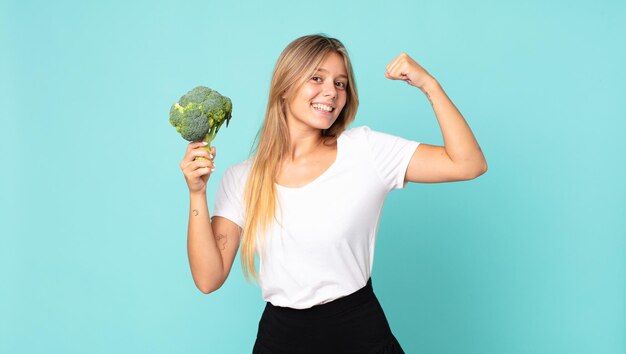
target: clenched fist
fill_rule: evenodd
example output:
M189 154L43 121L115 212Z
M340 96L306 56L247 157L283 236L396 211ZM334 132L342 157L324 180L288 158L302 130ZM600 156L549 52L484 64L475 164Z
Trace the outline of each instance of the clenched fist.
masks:
M206 185L209 178L215 167L213 160L216 154L214 145L210 152L205 149L206 143L202 142L191 142L188 146L184 157L180 165L189 189L190 193L206 193Z
M423 90L424 86L434 78L421 66L407 54L403 52L390 62L386 67L385 77L392 80L402 80L413 86L414 86Z

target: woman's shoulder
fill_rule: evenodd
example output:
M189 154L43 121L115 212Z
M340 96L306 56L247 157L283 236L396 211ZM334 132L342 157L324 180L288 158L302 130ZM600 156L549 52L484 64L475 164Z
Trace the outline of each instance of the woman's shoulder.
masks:
M342 138L357 139L362 138L366 138L372 131L372 129L368 126L364 125L364 126L351 127L345 130L340 136Z
M249 169L252 166L253 160L252 158L249 158L245 160L235 164L230 167L229 169L237 170L240 171Z
M350 128L343 132L340 138L350 142L352 144L368 145L366 146L371 149L375 148L377 149L382 147L384 148L388 147L393 150L400 146L408 144L418 143L408 139L402 138L401 136L395 135L372 129L368 126L357 126L359 127Z
M363 126L350 127L345 130L342 134L343 135L351 136L360 135L366 134L372 130L369 126L365 125L361 125Z
M366 125L361 126L353 127L345 130L340 136L340 139L352 141L350 142L355 143L360 143L369 144L373 140L375 140L381 137L391 137L391 135L372 129Z
M225 173L223 178L227 178L241 180L245 180L251 168L252 164L252 159L250 158L236 164L232 165L226 169Z

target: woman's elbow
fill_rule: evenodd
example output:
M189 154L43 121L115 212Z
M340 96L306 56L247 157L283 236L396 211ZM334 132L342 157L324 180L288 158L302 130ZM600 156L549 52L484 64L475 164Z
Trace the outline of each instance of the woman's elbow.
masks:
M462 175L460 179L463 180L471 180L476 178L480 176L486 172L488 168L487 165L486 161L483 161L483 162L475 164L469 165L462 169Z
M474 179L484 174L488 169L487 163L486 160L483 160L478 166L473 169L471 174L470 176L471 178L469 179Z
M204 294L209 294L219 289L221 287L217 286L218 287L212 286L197 286L198 289Z
M201 286L197 286L197 288L200 292L204 294L208 294L216 290L206 287Z
M197 288L204 294L209 294L218 290L223 284L223 282L216 283L206 282L195 282Z

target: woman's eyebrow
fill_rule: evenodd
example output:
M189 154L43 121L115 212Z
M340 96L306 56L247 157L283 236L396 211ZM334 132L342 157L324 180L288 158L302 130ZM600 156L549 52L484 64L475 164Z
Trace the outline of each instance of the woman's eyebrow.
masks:
M328 73L328 70L327 70L323 68L320 68L316 69L316 73L318 71ZM342 74L341 74L336 77L341 77L347 79L348 77L346 75Z

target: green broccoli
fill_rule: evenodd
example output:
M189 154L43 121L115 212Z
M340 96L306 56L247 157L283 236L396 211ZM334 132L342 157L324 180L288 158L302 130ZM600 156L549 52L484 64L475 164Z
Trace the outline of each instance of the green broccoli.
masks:
M210 143L204 148L210 151L210 144L214 139L220 128L225 121L228 128L228 126L232 111L232 103L230 98L221 95L216 91L203 86L198 86L193 89L181 97L179 101L173 104L170 110L170 122L182 136L185 139L189 141L204 141Z

